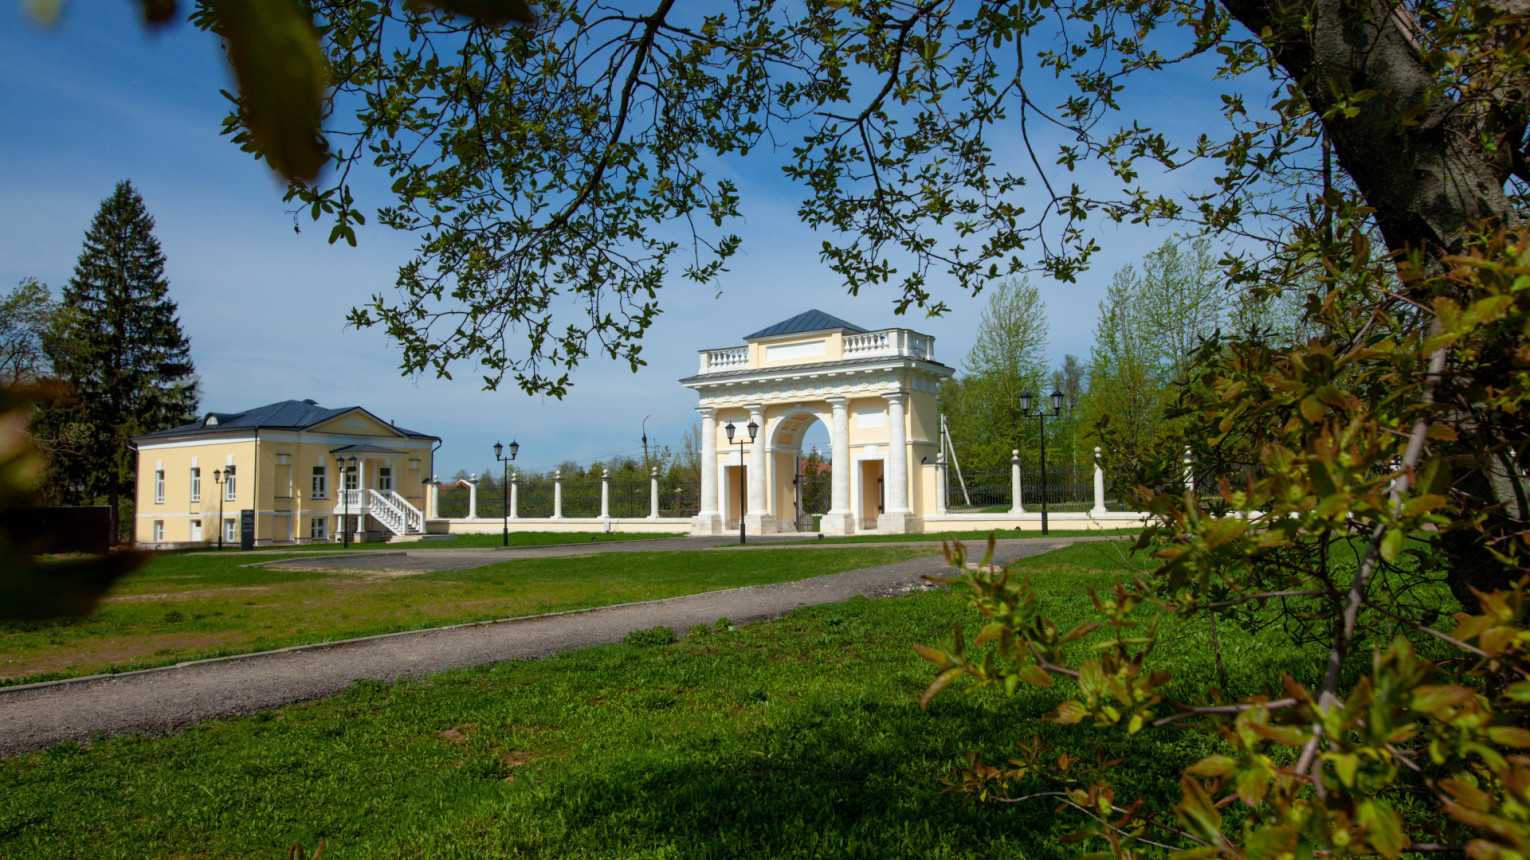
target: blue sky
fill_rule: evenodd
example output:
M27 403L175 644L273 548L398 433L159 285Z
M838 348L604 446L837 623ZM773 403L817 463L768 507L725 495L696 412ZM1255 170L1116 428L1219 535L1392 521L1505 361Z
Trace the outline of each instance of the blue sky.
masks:
M398 424L443 437L435 471L443 476L493 465L492 443L520 441L520 464L532 470L623 454L641 457L640 432L646 415L649 441L674 446L694 419L694 395L675 381L697 371L697 349L742 343L746 333L814 307L870 329L901 326L935 335L937 359L958 368L970 345L984 298L935 286L952 311L942 318L894 317L890 289L849 296L817 258L822 238L802 227L796 213L800 193L769 171L738 170L746 219L737 226L745 247L717 288L694 285L675 275L660 294L664 312L645 340L646 367L634 374L623 364L591 358L576 371L574 390L562 400L528 396L512 386L486 392L468 366L453 380L399 376L397 351L379 331L348 328L346 312L377 292L391 292L396 268L411 255L410 237L370 225L359 233L359 248L327 244L328 227L289 215L276 178L218 134L227 103L218 91L232 86L214 38L185 24L151 34L138 25L129 2L73 2L59 26L40 30L12 3L0 28L0 195L0 291L32 276L58 290L69 279L90 219L118 180L131 179L156 221L171 287L202 383L202 410L236 411L279 400L312 398L326 406L360 405ZM1048 309L1052 363L1071 353L1087 359L1098 304L1116 267L1136 260L1170 236L1164 228L1110 227L1097 234L1105 252L1076 285L1039 281ZM1179 101L1207 92L1156 86L1149 115L1187 117ZM1147 180L1174 187L1198 177L1167 176Z

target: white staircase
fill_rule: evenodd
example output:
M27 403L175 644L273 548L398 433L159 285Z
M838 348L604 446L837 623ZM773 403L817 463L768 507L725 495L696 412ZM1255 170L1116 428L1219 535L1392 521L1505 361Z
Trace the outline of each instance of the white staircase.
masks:
M368 513L396 537L408 537L422 535L425 530L425 519L422 511L416 508L392 490L367 490L364 511Z

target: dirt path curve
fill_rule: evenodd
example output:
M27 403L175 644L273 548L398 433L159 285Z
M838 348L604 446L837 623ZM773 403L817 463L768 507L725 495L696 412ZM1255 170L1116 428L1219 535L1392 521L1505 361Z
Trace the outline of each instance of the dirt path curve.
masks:
M359 679L390 680L512 660L538 658L591 645L620 641L629 631L665 625L682 635L692 626L725 617L738 624L770 619L796 607L844 601L856 595L883 597L922 587L921 574L947 570L938 556L774 585L757 586L588 610L403 633L196 662L132 673L0 688L0 756L11 756L67 740L85 740L94 734L167 734L209 718L250 715L286 704L337 695ZM411 550L406 553L367 554L368 565L384 561L416 569L426 564L449 564L464 551ZM1000 541L995 560L1004 563L1064 546L1081 538ZM579 551L636 551L632 544L611 544ZM337 560L346 566L361 560L353 554ZM476 565L486 564L482 551L473 551ZM534 549L551 554L555 547Z

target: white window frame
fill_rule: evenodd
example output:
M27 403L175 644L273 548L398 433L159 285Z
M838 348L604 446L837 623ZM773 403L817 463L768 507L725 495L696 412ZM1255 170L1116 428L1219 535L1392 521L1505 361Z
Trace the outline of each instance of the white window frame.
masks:
M327 517L313 517L310 521L310 539L314 541L323 541L327 540Z
M201 501L201 472L199 467L193 466L190 470L190 501L195 502Z
M163 504L165 496L165 477L163 469L157 469L154 474L154 498L155 504Z
M356 490L360 488L360 465L359 467L345 470L344 488L347 490Z
M192 542L200 542L203 540L202 531L202 521L198 519L189 520L189 540Z
M238 527L238 520L235 518L225 518L223 521L223 538L225 542L232 542L239 540Z
M314 467L311 480L311 499L323 500L328 498L327 489L328 484L327 477L327 467L322 464Z
M153 520L153 542L164 542L164 520Z
M223 491L224 489L224 501L236 501L236 475L227 475L224 480Z
M391 467L384 466L379 468L377 479L379 491L389 491L393 490L393 477Z

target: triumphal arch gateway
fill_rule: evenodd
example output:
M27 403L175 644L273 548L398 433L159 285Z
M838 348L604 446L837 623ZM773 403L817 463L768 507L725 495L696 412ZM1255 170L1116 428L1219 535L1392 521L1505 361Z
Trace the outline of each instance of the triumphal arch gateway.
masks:
M934 338L904 328L870 331L814 309L746 336L744 345L700 350L700 373L680 381L700 395L701 432L701 512L692 522L693 534L720 534L743 524L753 534L771 534L809 526L803 515L799 467L805 430L816 420L825 425L831 442L831 503L817 527L826 534L919 532L922 518L936 510L940 482L937 464L940 425L936 394L939 383L953 374L953 369L934 360ZM730 423L735 426L731 444L725 429ZM752 423L758 428L752 442L747 427Z

